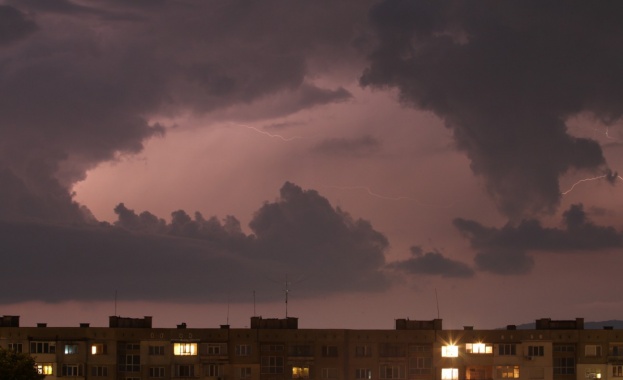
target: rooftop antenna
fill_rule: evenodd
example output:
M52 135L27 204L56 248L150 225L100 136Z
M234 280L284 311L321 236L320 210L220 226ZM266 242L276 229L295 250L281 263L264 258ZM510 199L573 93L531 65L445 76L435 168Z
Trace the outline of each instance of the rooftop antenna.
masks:
M288 286L288 277L286 273L285 291L285 314L286 320L288 317L288 295L289 291Z
M436 303L437 309L437 319L440 319L439 302L438 298L437 289L435 288Z

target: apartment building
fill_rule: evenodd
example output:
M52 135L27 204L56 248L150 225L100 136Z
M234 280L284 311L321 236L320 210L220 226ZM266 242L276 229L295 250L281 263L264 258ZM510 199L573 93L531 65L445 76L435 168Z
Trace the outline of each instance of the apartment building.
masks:
M298 329L298 318L272 319L251 317L251 328L231 328L226 325L215 328L188 328L184 323L172 328L152 328L152 317L137 318L109 317L109 327L92 327L88 324L81 324L77 327L47 327L44 323L33 327L20 327L18 316L0 316L0 347L29 353L36 359L38 371L47 375L46 379L99 380L118 379L122 380L155 379L266 380L304 379L340 380L353 379L475 380L512 379L535 380L575 380L608 379L623 380L623 331L607 327L601 330L584 330L584 319L557 321L549 319L538 319L533 330L518 329L512 325L496 330L478 330L468 326L461 330L444 330L440 319L421 321L398 319L393 330Z

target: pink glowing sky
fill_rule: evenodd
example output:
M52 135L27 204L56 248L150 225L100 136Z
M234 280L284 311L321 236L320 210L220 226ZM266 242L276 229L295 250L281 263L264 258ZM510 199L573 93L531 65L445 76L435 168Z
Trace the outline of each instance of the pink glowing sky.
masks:
M16 290L0 298L0 314L22 316L22 324L76 325L82 321L104 327L109 315L153 316L156 327L186 322L191 327L248 326L250 316L284 317L284 285L288 276L288 315L299 317L299 327L391 328L395 318L444 319L444 327L473 326L491 328L542 318L604 320L621 318L623 298L615 285L621 268L623 196L618 168L623 167L621 44L620 5L605 4L587 10L581 2L570 3L568 15L535 3L495 5L489 13L483 3L358 2L354 4L221 1L135 4L61 0L49 3L0 1L0 49L0 114L6 115L0 129L0 256L11 268L8 279ZM544 17L524 26L532 12Z

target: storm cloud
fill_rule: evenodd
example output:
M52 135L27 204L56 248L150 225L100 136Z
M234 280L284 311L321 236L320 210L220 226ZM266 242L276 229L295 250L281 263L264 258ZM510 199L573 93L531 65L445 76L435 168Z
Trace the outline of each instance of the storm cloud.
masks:
M486 227L475 221L458 218L454 220L453 224L470 242L470 246L478 251L475 259L478 269L499 274L524 274L530 272L534 265L534 258L528 254L535 251L543 251L556 252L567 254L574 252L595 252L623 246L623 232L619 231L612 227L595 225L588 217L581 204L572 206L563 213L563 222L560 228L543 227L539 221L535 219L523 220L516 226L509 224L501 228Z
M442 277L451 277L466 278L473 277L475 271L466 264L459 261L453 260L446 257L441 253L435 250L425 253L421 247L416 246L410 248L411 256L413 256L408 259L392 263L387 266L412 275L438 275Z
M560 201L559 177L572 170L604 171L606 164L599 144L589 139L573 137L567 133L565 119L581 113L590 113L606 124L619 120L623 109L623 70L622 41L619 37L623 32L620 16L623 12L623 4L616 2L589 3L581 1L566 2L563 8L550 1L499 2L495 1L466 2L460 1L398 1L384 2L373 8L369 15L377 40L377 47L369 57L370 63L360 79L364 86L398 89L402 102L418 108L435 112L453 132L457 147L465 152L470 159L472 171L484 179L485 186L504 214L516 220L535 214L553 212Z

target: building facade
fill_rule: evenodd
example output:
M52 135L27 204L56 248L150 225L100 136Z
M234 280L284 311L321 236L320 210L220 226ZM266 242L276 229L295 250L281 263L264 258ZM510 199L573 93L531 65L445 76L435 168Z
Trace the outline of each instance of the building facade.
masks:
M235 380L275 380L298 379L344 380L349 379L478 380L518 379L523 380L580 380L603 379L623 380L623 330L606 327L602 330L585 330L582 318L567 321L537 320L534 329L518 329L511 325L499 330L478 330L468 326L461 330L442 330L442 320L416 321L397 319L395 330L303 329L299 329L297 318L275 319L251 318L251 328L189 328L184 324L171 328L152 328L152 317L138 318L110 317L109 327L92 327L85 323L77 327L47 327L44 323L33 327L20 327L18 316L0 316L0 347L30 354L35 358L38 370L50 379L95 380L184 379Z

